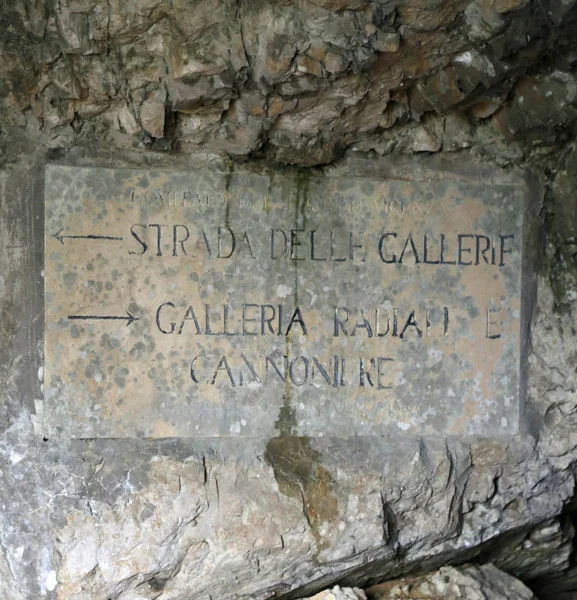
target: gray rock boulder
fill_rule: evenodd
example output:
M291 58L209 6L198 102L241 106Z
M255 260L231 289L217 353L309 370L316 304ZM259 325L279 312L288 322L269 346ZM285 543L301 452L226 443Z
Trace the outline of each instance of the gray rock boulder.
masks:
M488 564L481 566L473 566L457 568L453 567L443 567L436 572L422 576L409 577L384 583L366 590L367 597L371 600L456 600L460 599L475 600L537 600L529 588L513 577Z

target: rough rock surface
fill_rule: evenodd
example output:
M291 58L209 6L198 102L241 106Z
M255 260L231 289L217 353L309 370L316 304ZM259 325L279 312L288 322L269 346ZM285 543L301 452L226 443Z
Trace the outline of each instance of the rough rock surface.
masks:
M325 590L309 598L309 600L367 600L367 597L364 591L358 588L341 588L340 586L336 586L328 590Z
M0 119L5 138L10 127L17 127L48 147L69 147L77 143L104 143L107 147L189 151L201 148L240 157L262 157L283 163L313 165L331 162L348 147L381 153L454 151L473 147L476 153L517 161L536 151L546 154L562 137L568 138L576 116L574 31L577 21L576 0L306 0L274 2L234 0L22 0L3 4L0 14L0 98L4 107Z
M418 577L411 577L384 583L373 587L365 592L370 600L456 600L460 599L475 600L535 600L533 593L519 581L496 568L490 564L479 566L471 566L463 568L445 567L434 573Z
M575 472L577 465L577 152L574 144L577 103L576 0L238 0L19 0L0 4L0 341L0 596L7 599L126 600L307 596L336 583L363 587L399 576L469 561L489 562L527 582L544 598L577 587L574 546ZM42 379L42 165L49 159L117 165L185 166L195 152L214 152L239 160L260 159L272 164L314 166L331 163L344 154L405 154L416 158L437 152L448 165L464 159L526 169L537 210L530 220L535 232L528 250L537 288L527 305L531 322L531 349L527 361L526 431L512 440L426 440L340 440L279 437L272 440L58 441L38 439L33 430Z

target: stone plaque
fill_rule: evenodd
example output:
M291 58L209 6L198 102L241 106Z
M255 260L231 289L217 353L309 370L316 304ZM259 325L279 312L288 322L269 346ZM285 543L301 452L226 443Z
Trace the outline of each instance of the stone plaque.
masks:
M222 172L206 168L186 173L49 166L46 171L45 314L45 397L40 416L44 436L103 437L336 436L399 434L425 436L514 434L518 430L520 394L520 320L524 198L521 186L446 175L416 179L375 177L240 171Z

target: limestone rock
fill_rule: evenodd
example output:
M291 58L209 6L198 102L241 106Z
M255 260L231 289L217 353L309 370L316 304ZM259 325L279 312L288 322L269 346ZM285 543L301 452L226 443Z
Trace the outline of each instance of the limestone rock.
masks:
M117 114L119 128L125 132L130 135L134 135L140 132L141 129L129 107L124 107L120 108Z
M457 600L463 598L470 600L537 600L532 592L519 581L489 564L478 567L474 566L460 568L444 567L434 573L422 576L410 577L381 584L367 590L367 595L370 600L405 600L420 599L443 600Z
M524 86L520 76L554 56L570 56L571 30L577 19L577 3L573 1L477 0L457 2L412 0L400 3L352 0L261 3L220 0L188 3L183 0L136 0L126 3L85 0L62 0L54 10L43 10L40 2L27 2L27 10L5 10L1 35L4 111L1 119L7 123L23 122L19 112L45 107L48 129L63 126L73 109L76 136L90 119L98 119L96 126L114 130L118 106L130 104L139 115L143 101L145 116L155 122L153 139L160 135L162 110L148 99L157 89L167 89L164 112L172 124L169 136L178 137L192 122L190 115L200 122L211 121L214 112L226 113L232 101L247 92L258 91L268 99L283 98L283 116L291 112L296 120L304 105L323 105L328 91L355 77L368 96L336 131L325 132L322 143L312 129L311 136L296 127L293 139L283 127L283 151L279 153L275 119L260 121L257 134L251 133L232 115L198 142L208 150L246 156L259 148L275 160L300 163L303 143L314 150L321 162L351 147L366 147L366 133L379 128L388 98L402 92L409 100L409 108L414 120L431 110L444 115L489 100L503 106L513 85ZM518 97L495 118L497 130L510 139L526 140L530 148L537 142L554 143L555 133L536 137L535 128L522 125L523 112L514 107ZM562 98L573 87L570 63L563 64L554 72L530 75L555 98ZM564 124L573 120L569 98L556 105ZM381 147L401 147L384 140L374 142ZM178 144L180 139L169 139L167 145ZM302 164L311 164L312 153ZM533 120L535 108L526 117ZM560 84L551 90L555 78ZM54 144L48 133L47 145Z
M468 35L474 40L488 40L494 37L506 27L506 20L500 13L495 10L491 0L475 0L468 5L464 12L464 16L469 28Z
M499 13L504 13L523 8L529 3L529 0L492 0L492 5L495 11Z
M441 147L441 143L437 137L426 127L417 127L412 138L411 150L415 152L437 152Z
M227 108L230 100L233 95L231 84L227 79L220 76L213 76L211 77L201 78L197 82L190 84L170 79L167 84L168 92L174 111L185 113L193 112L197 109L215 104Z
M380 31L378 31L375 39L372 43L373 47L380 52L395 52L399 49L400 43L400 37L398 33L387 33Z
M577 83L570 75L560 72L555 72L548 76L541 78L523 78L517 84L512 101L500 109L494 116L495 122L504 135L510 139L530 132L538 136L547 133L553 127L565 125L573 119L577 113Z
M140 118L143 129L149 133L153 138L161 138L164 136L165 118L165 102L166 94L163 90L149 94L142 104L140 110Z
M351 61L351 59L347 59L342 53L328 51L325 56L323 62L327 71L330 73L334 74L343 72Z
M289 14L275 14L272 10L259 15L258 26L260 30L257 43L258 47L255 58L254 69L255 80L266 86L273 85L288 77L292 64L293 59L297 53L300 36L295 27L296 23Z
M482 101L474 105L471 109L471 114L476 118L483 119L488 117L495 113L499 108L499 104L495 103L487 102Z
M364 8L367 4L366 0L309 0L313 3L329 10L336 11L345 10L343 9L352 10L358 10Z
M61 98L57 91L53 89L46 89L43 96L42 115L43 122L45 126L51 129L65 125L71 122L74 117L74 103L70 100Z
M309 600L367 600L366 594L360 588L343 588L339 586L336 586L328 590L323 591L309 598Z
M551 19L555 24L560 25L576 4L576 0L561 0L558 2L551 2L549 8L548 14Z
M420 0L410 0L397 6L400 18L400 20L410 28L420 32L428 32L449 25L458 15L460 8L459 3L448 3L441 0L430 0L423 2Z

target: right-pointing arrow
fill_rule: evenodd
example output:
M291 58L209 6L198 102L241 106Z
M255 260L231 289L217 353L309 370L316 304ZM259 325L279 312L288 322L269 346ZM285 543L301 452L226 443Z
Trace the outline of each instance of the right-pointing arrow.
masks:
M127 310L127 316L121 316L99 315L69 315L67 319L74 320L125 320L128 322L126 324L127 326L133 323L135 321L140 319L134 316Z

